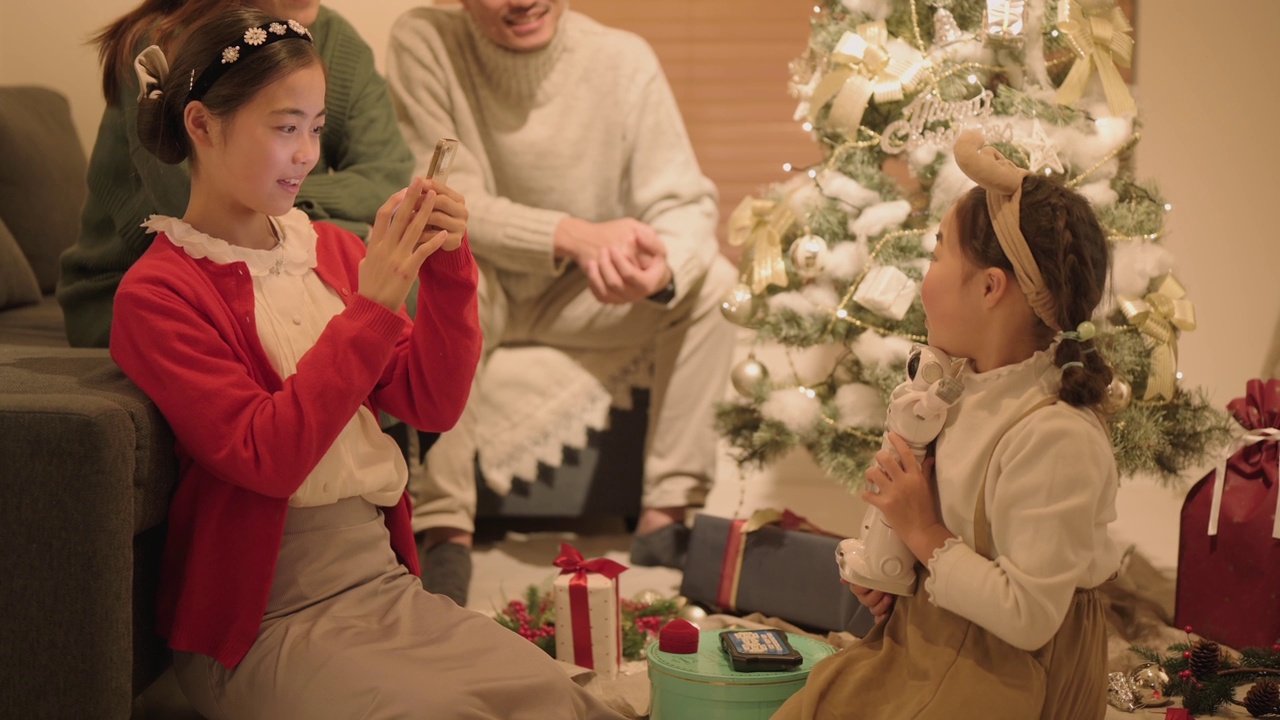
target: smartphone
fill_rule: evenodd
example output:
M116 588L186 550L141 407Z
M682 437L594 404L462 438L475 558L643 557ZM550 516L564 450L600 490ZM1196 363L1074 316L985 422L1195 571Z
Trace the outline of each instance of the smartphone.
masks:
M458 143L457 139L447 138L441 138L436 145L426 175L427 179L437 179L440 183L445 184L453 163Z

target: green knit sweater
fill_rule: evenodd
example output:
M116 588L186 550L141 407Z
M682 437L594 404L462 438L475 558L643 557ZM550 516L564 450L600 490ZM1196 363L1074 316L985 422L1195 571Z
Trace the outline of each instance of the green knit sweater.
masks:
M133 78L122 86L117 102L105 109L89 164L88 193L79 240L63 254L57 297L64 311L68 338L73 346L108 346L114 293L125 272L145 251L153 238L139 225L153 213L182 217L191 192L189 164L165 165L141 146L136 134L137 86ZM372 51L345 19L323 6L311 30L327 69L327 115L319 162L301 187L296 205L315 220L326 220L364 236L382 202L410 181L414 160L401 136L385 81L376 71Z

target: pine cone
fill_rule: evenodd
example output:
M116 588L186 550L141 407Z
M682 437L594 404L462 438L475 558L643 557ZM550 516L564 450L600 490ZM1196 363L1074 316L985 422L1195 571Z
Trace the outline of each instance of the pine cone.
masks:
M1190 668L1197 679L1206 680L1213 676L1221 666L1220 649L1218 643L1203 639L1196 642L1191 651L1189 662Z
M1273 713L1280 712L1280 685L1273 681L1264 679L1255 683L1246 694L1243 703L1245 707L1252 716L1259 717Z

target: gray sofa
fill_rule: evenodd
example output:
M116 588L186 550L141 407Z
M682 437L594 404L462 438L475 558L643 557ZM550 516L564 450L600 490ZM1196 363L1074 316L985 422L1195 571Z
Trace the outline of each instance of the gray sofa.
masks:
M165 645L152 629L155 588L166 510L176 475L172 435L153 404L118 370L105 351L68 348L60 310L52 294L58 275L58 256L76 237L85 190L86 161L65 98L50 90L32 87L4 87L0 89L0 548L0 717L128 719L134 697L159 676L170 660Z

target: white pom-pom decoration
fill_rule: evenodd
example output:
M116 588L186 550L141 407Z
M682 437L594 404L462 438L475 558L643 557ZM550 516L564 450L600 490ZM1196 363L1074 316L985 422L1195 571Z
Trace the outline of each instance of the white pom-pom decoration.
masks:
M910 340L892 335L886 336L873 331L866 331L861 333L851 346L852 351L863 365L882 369L900 367L904 366L913 344Z
M817 309L811 299L801 292L789 291L774 294L768 298L767 304L770 313L774 314L784 310L788 310L802 316L808 316L814 314Z
M933 215L940 217L966 192L977 185L962 172L956 164L952 155L948 154L947 159L941 166L932 187L930 210Z
M774 390L760 407L762 416L766 419L780 422L793 432L803 437L810 436L821 417L821 407L819 401L805 392L796 388Z
M1077 188L1078 192L1088 200L1093 207L1097 208L1106 207L1114 204L1118 199L1118 194L1112 187L1109 180L1101 180L1096 182L1085 184Z
M907 219L911 211L911 206L908 200L897 200L871 206L864 209L857 219L850 222L849 227L851 233L859 237L866 237L878 235L888 229L899 226Z
M1145 295L1151 280L1172 270L1174 257L1171 252L1160 245L1139 241L1117 242L1113 248L1112 292L1117 295L1140 296Z
M826 266L826 273L828 277L851 281L860 274L866 266L869 259L869 252L865 240L856 240L838 243L829 249Z
M837 425L842 428L856 427L880 431L884 425L886 408L877 390L869 385L858 383L851 383L842 386L837 390L834 400L834 404L839 414Z
M824 382L830 378L840 360L849 352L844 345L839 343L829 343L799 350L792 352L792 366L795 370L795 382L800 385L811 386Z
M816 181L823 195L841 202L851 207L860 209L880 202L881 198L878 193L865 187L852 178L833 170L823 170L818 174Z
M842 5L851 12L859 12L868 15L874 20L882 20L887 19L892 9L891 0L842 0Z

